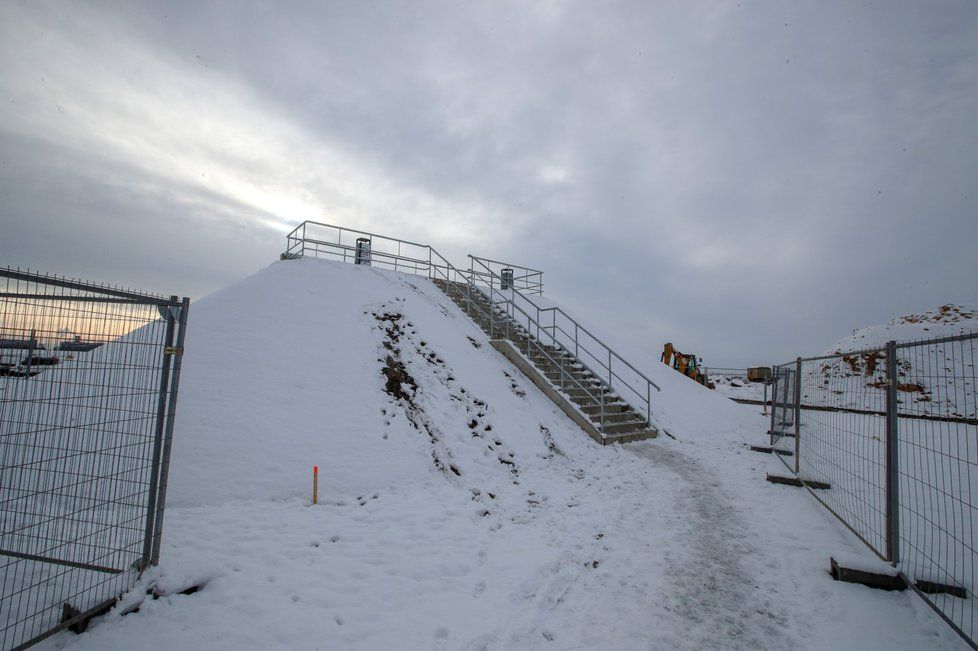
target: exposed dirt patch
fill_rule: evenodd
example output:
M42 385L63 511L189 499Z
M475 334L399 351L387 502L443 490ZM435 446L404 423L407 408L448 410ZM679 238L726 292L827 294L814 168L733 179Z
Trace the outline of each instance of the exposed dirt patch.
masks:
M922 384L914 382L915 383L897 383L897 390L901 392L910 393L926 394L928 392ZM875 381L866 385L880 389L884 389L888 386L886 380ZM923 396L920 401L930 401L928 396L925 400Z
M886 357L884 351L871 351L858 354L849 355L845 355L841 358L850 368L851 373L855 375L863 374L868 377L872 376L876 371L878 363ZM827 371L829 367L823 365L823 373Z
M440 472L460 477L461 472L454 462L452 452L444 443L438 428L431 423L417 399L419 389L417 381L408 371L405 363L402 358L402 340L409 342L416 333L413 329L413 323L405 322L402 313L390 311L377 311L372 315L385 334L380 346L388 353L378 360L382 362L381 373L386 377L384 391L401 406L408 420L415 430L426 434L431 445L431 455L433 463ZM444 363L434 354L423 353L423 348L420 344L412 347L422 358L434 363ZM389 426L390 422L389 417L385 421ZM389 438L385 432L384 439ZM385 410L384 415L389 416Z
M512 393L518 397L525 398L527 392L521 388L519 384L512 375L505 371L503 371L504 376L508 379Z
M414 395L418 387L414 379L407 371L403 362L395 358L391 355L387 355L385 359L385 364L381 372L387 378L384 389L386 393L397 399L412 403Z
M562 450L557 445L549 428L543 425L539 425L539 428L544 440L544 442L549 452L548 458L552 458L554 456L565 456Z

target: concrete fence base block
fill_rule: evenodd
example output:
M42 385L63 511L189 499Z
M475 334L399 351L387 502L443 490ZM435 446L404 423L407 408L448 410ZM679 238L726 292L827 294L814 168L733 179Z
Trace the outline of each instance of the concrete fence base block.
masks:
M751 451L769 454L774 453L778 454L782 456L792 456L795 454L789 450L777 449L769 446L749 445Z
M816 490L826 490L831 488L830 484L823 482L808 479L804 480L797 477L787 477L768 474L766 480L772 483L800 487L806 487Z
M834 557L830 559L830 573L833 579L838 581L861 584L871 588L891 591L895 590L900 591L904 590L908 587L904 579L897 574L893 573L873 572L862 569L858 569L842 566Z
M914 581L915 587L921 592L928 594L947 594L967 600L967 590L960 586L946 584L919 579Z

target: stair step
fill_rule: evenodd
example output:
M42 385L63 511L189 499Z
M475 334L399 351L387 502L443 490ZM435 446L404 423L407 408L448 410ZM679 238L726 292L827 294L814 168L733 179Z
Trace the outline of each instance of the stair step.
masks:
M557 387L564 393L574 399L579 398L586 401L590 401L599 404L603 395L605 402L617 402L621 400L620 396L603 385L599 385L592 388L589 386L587 390L575 385L573 386L566 386L562 388Z
M562 373L556 370L546 370L540 369L543 373L552 383L560 385L575 386L579 384L587 387L599 385L600 383L594 376L586 372L568 372L566 371Z
M628 433L645 429L647 427L644 419L640 421L639 420L623 423L615 423L601 427L601 431L606 434L621 434Z
M605 413L604 421L606 425L615 424L622 424L639 422L644 425L645 419L632 410L615 413ZM595 424L600 424L600 414L588 415Z
M634 414L636 413L629 405L607 405L606 403L604 410L605 415L626 414ZM594 420L600 418L601 409L599 405L590 404L590 405L579 406L580 410L590 417Z
M562 365L558 359L556 363L546 359L541 360L531 356L531 360L533 360L536 366L543 371L561 372L594 375L590 371L577 364L563 363Z

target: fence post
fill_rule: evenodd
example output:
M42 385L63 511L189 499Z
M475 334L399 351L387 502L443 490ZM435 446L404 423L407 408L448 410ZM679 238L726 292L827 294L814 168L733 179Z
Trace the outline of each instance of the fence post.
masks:
M800 357L796 359L794 396L794 431L795 435L794 448L794 471L797 476L800 471L800 430L801 400L801 375L802 361Z
M168 485L168 476L177 399L183 358L190 299L184 296L178 309L179 313L176 324L179 328L176 338L176 346L171 367L167 414L159 476L159 487L157 495L157 506L155 516L154 537L151 555L151 563L156 566L159 562L165 504ZM171 302L177 303L177 296L171 296Z
M886 525L886 544L887 560L895 566L899 561L899 462L898 439L898 383L896 349L896 341L889 341L886 345L886 412L885 473Z
M775 430L776 416L778 404L778 388L780 381L780 367L776 366L773 369L772 398L771 396L772 407L770 419L769 436L772 447L776 441L775 436Z
M169 351L173 347L176 319L169 305L160 308L161 315L166 317L166 324L157 401L157 408L150 481L148 496L143 550L140 571L152 564L152 550L156 520L157 501L165 427L167 399L173 355Z

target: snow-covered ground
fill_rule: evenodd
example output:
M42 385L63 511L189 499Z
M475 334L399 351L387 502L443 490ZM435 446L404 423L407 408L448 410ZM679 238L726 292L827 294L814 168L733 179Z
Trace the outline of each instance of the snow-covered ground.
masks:
M750 382L747 378L745 369L741 372L721 372L708 369L708 378L714 385L716 391L730 398L754 400L765 400L765 384L762 382ZM770 387L768 387L766 399L771 400Z
M781 470L778 460L748 451L744 443L762 441L768 426L758 407L741 406L662 365L654 355L617 347L663 389L653 395L654 420L670 435L636 445L599 447L488 345L487 337L425 278L307 259L278 263L193 305L191 312L172 462L161 563L124 602L130 607L153 582L170 596L143 601L138 612L121 616L122 605L79 636L65 632L41 644L41 648L104 649L704 649L956 649L967 647L917 596L833 582L828 573L830 554L870 555L859 541L803 491L766 483L765 472ZM320 466L320 504L310 505L312 465ZM192 595L174 594L194 583L205 587ZM594 332L615 346L615 339L595 324Z

